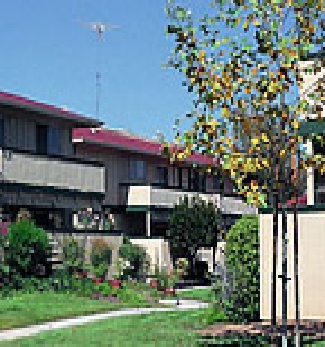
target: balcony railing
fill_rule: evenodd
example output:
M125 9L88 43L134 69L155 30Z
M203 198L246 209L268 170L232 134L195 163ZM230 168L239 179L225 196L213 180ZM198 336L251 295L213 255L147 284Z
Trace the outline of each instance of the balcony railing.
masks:
M221 198L221 203L219 206L222 212L222 213L229 214L234 214L238 215L245 214L257 214L258 212L256 207L252 205L250 205L242 201L240 198L231 196L226 196Z
M149 185L132 185L132 184L123 187L125 194L122 195L123 197L121 202L129 206L154 206L161 207L170 208L179 202L179 200L186 196L189 198L195 197L199 197L206 201L210 201L217 205L219 196L218 194L212 194L197 192L183 191L179 189L165 188L158 187Z
M68 189L84 192L101 193L105 193L104 179L105 169L102 164L83 161L76 158L67 158L42 155L11 149L6 149L0 148L0 167L1 181L40 186Z
M224 197L217 193L207 193L184 191L177 189L165 188L161 188L149 185L133 185L123 186L124 192L121 203L130 206L153 206L165 208L170 208L179 202L179 200L186 196L189 198L198 197L204 200L214 203L217 207L221 208L222 212L226 214L253 214L257 213L256 208L243 202L240 198L231 196Z

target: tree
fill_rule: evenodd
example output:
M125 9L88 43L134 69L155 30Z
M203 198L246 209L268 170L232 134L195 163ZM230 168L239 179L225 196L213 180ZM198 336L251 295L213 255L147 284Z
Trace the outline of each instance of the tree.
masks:
M166 9L169 22L167 33L173 35L175 42L175 47L168 62L169 66L181 72L184 76L184 84L193 95L193 108L186 116L192 123L188 130L180 131L180 121L176 120L177 130L175 136L180 149L171 153L172 160L181 160L196 151L206 154L219 161L223 169L229 173L236 183L238 191L250 202L263 207L264 200L263 196L270 196L273 216L273 228L272 323L276 324L276 268L278 248L278 205L287 199L287 185L290 181L294 187L294 197L297 198L297 173L309 167L318 167L323 174L325 170L325 157L321 154L313 155L303 150L300 145L306 140L297 132L302 122L308 117L310 99L315 103L314 116L320 118L324 107L325 93L321 83L316 83L313 88L302 93L305 72L300 61L308 59L309 52L316 52L322 49L325 28L323 0L235 0L231 1L215 0L207 14L199 22L194 21L192 12L170 0ZM323 60L314 60L308 67L309 71L316 73L325 67ZM253 177L262 174L265 179L259 180ZM295 246L297 234L297 223L295 223ZM282 277L285 291L286 274ZM282 215L284 222L286 217L284 209ZM295 259L297 259L297 248L295 247ZM238 136L238 126L242 136ZM295 271L297 276L297 265Z
M167 235L172 255L174 259L179 258L187 258L193 269L193 263L197 252L200 247L209 246L215 241L220 230L220 213L213 203L205 201L197 197L189 199L186 195L174 208L169 218L168 224Z

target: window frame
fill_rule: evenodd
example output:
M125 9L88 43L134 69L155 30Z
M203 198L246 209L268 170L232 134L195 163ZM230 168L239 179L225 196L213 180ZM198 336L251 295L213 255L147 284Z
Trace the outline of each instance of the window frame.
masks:
M147 177L147 164L144 160L140 159L130 159L129 164L129 178L133 180L133 179L138 180L145 180ZM141 166L140 164L141 162Z

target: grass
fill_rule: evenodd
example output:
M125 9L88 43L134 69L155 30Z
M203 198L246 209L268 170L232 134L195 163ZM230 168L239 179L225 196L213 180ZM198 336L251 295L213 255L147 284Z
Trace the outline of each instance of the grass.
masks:
M317 341L317 342L311 340L313 339L309 337L309 341L311 341L307 344L305 345L309 346L318 347L325 346L325 340L321 341ZM304 339L307 340L307 339L308 338Z
M92 300L88 298L77 296L73 294L62 293L62 294L51 291L42 293L36 292L31 294L21 293L9 298L0 298L0 330L2 330L19 327L70 317L108 311L125 307L139 307L150 306L140 302L130 302L127 298L121 303L111 303L107 301L99 300Z
M157 300L165 298L165 295L161 292L157 291L157 289L149 286L148 284L143 283L139 282L134 284L126 282L125 287L135 292L140 294L146 298L150 298L154 300Z
M192 289L194 290L183 291L179 292L178 295L180 298L189 299L199 300L207 302L213 302L215 299L215 295L212 289Z
M153 346L157 347L178 346L197 346L197 336L194 330L202 328L207 324L206 319L210 312L209 309L198 309L198 310L167 312L161 312L142 315L113 318L109 318L100 322L96 322L73 328L45 332L33 337L25 338L13 341L8 341L0 343L0 347L54 346L70 347L75 346L117 346L121 347L132 346Z

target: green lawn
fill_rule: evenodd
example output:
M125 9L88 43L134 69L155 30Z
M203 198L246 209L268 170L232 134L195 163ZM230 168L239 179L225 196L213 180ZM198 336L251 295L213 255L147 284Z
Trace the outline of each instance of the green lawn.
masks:
M137 303L133 301L123 300L123 303L111 303L107 301L99 300L92 300L88 298L78 296L71 294L62 294L51 292L24 294L18 294L13 297L5 299L0 297L0 330L25 326L42 322L55 320L63 318L96 313L124 307L149 306L141 302Z
M309 344L309 346L318 347L325 346L325 340L323 341L314 342L311 344Z
M155 346L159 347L188 346L196 346L196 336L193 330L204 327L206 323L205 319L209 313L208 309L200 309L198 310L154 313L143 315L109 318L104 321L92 323L85 325L72 328L53 331L42 333L36 336L13 341L9 341L0 343L0 347L13 346L60 346L64 347L71 346L117 346L121 347L128 346Z
M212 289L195 289L187 291L182 291L178 293L178 296L181 298L200 300L208 302L213 302L215 299L215 295Z

